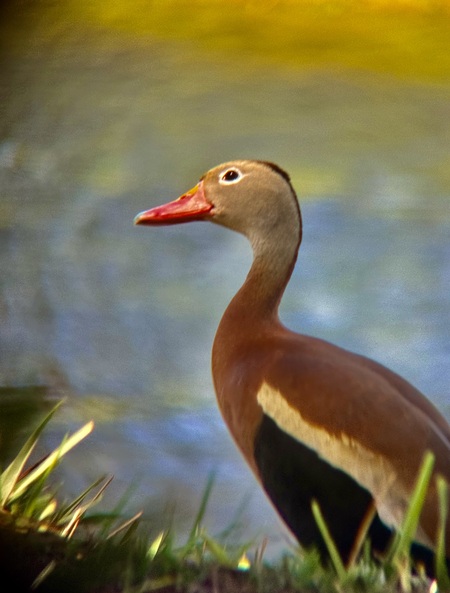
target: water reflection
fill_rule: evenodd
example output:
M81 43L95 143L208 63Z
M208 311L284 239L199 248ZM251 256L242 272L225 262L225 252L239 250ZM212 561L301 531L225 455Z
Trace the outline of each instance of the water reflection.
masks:
M104 472L114 473L118 490L136 482L133 504L154 513L175 504L180 515L191 520L210 471L217 470L217 489L212 501L211 522L223 528L246 495L251 497L243 519L252 530L276 530L276 520L235 450L216 410L209 371L210 349L216 326L228 301L243 280L251 260L244 239L207 224L155 230L133 228L132 219L138 211L174 197L192 185L204 170L222 161L242 156L275 160L290 171L302 201L305 230L299 264L283 303L282 316L288 326L328 339L383 361L423 389L448 416L450 269L449 165L450 106L448 89L325 72L290 73L212 62L187 45L124 37L60 27L65 35L43 36L37 23L24 44L17 43L3 55L2 84L6 90L2 106L5 125L0 140L0 262L2 273L0 293L0 377L2 385L45 384L70 396L69 405L46 443L51 447L71 425L94 416L98 424L94 434L73 457L65 482L73 489Z

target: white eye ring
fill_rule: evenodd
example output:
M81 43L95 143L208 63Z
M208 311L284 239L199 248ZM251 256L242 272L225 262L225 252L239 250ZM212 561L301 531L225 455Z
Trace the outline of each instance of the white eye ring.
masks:
M228 185L238 183L244 176L240 170L236 167L232 167L224 171L219 174L219 183L223 185Z

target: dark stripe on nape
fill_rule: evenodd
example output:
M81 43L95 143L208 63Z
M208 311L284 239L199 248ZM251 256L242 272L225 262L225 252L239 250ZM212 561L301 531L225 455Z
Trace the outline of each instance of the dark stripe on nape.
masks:
M283 169L274 163L269 161L259 160L258 162L263 165L269 168L276 173L282 177L287 183L295 200L297 207L301 224L301 214L296 193L293 187L289 174Z
M289 174L283 169L276 164L270 161L259 160L261 161L257 161L270 168L282 177L291 185L291 180Z

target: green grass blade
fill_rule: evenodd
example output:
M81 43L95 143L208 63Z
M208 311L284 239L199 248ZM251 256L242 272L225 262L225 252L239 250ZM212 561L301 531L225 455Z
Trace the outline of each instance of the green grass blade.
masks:
M56 566L56 562L55 560L51 560L47 566L43 569L35 579L31 586L31 590L37 589L42 583L54 570Z
M48 518L53 516L56 511L57 507L57 503L55 499L51 499L47 504L40 512L40 513L38 517L38 521L41 522Z
M359 528L354 542L351 551L348 561L347 566L349 568L353 567L356 563L361 554L361 552L365 544L368 540L368 533L374 518L376 514L376 506L374 501L372 501L361 523Z
M110 539L117 536L118 534L123 532L123 540L129 537L137 529L140 520L143 514L143 511L138 511L134 516L130 518L125 521L112 531L109 533L106 539Z
M87 496L98 486L102 484L101 488L87 504L86 502L86 507L89 508L93 506L104 491L112 481L112 477L107 479L105 483L105 477L100 477L69 504L61 510L58 514L58 521L63 523L65 519L73 513L76 508L80 506Z
M156 556L159 552L162 547L164 540L166 539L167 533L166 531L161 531L155 539L153 540L148 548L147 555L148 559L152 561Z
M49 413L28 439L15 458L12 462L4 471L0 477L0 503L3 508L10 497L23 470L25 464L32 452L36 443L45 427L63 402L61 401Z
M403 564L405 559L409 559L410 547L413 541L419 521L420 516L432 474L434 463L434 456L431 452L427 451L424 457L410 502L403 522L398 534L395 538L387 555L387 561L397 566Z
M231 557L228 553L225 547L216 540L205 533L202 533L202 538L206 544L207 548L212 555L214 559L218 564L231 568L237 568L237 559Z
M94 424L93 421L89 422L69 437L56 449L43 460L44 461L15 485L10 493L9 498L10 500L14 500L19 496L35 481L51 468L52 468L57 461L82 440L93 430Z
M447 568L446 557L446 529L448 513L448 484L440 475L437 479L437 487L439 503L439 515L440 519L436 549L436 573L439 586L439 590L446 591L450 591L450 580Z
M343 583L347 578L347 572L331 535L329 531L324 518L321 512L319 505L316 500L313 500L311 504L313 515L323 538L332 562L339 580Z
M188 543L192 543L195 539L198 532L206 511L207 506L214 483L215 479L215 475L213 472L209 477L206 486L205 490L203 494L200 506L194 521L193 526L189 535Z
M136 485L134 484L130 484L127 489L110 512L95 515L89 514L89 522L93 520L97 521L99 537L103 538L107 538L116 520L124 516L124 513L127 506L132 497L133 492L135 491Z

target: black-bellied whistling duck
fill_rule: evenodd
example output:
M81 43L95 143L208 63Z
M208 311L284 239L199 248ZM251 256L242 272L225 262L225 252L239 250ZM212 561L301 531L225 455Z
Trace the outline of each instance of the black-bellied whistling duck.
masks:
M317 338L294 333L282 325L278 316L279 303L294 267L302 235L301 217L298 202L288 175L275 164L262 161L238 160L220 165L207 172L196 186L173 202L141 213L134 220L139 225L159 225L208 220L244 234L252 244L254 260L246 280L227 308L217 331L212 352L212 370L215 389L221 412L236 443L283 519L303 546L315 545L325 555L325 548L311 510L311 500L316 499L344 561L349 559L360 526L375 504L376 510L369 532L374 551L385 550L393 529L401 524L425 451L431 450L435 457L434 473L420 519L414 553L430 567L439 519L435 476L440 473L450 483L450 426L433 405L407 381L381 364ZM447 556L450 556L450 521L446 531Z

